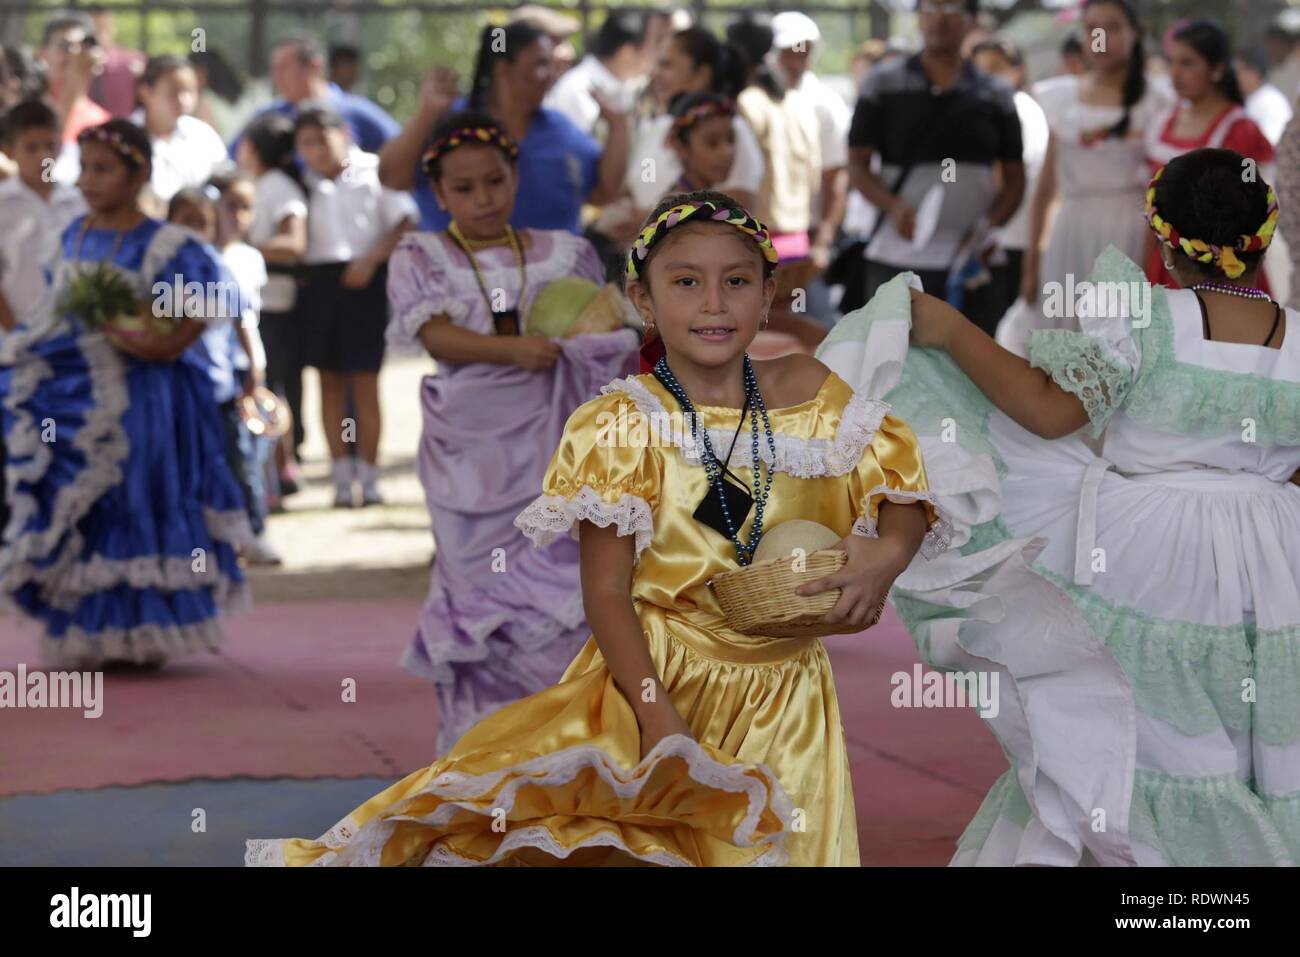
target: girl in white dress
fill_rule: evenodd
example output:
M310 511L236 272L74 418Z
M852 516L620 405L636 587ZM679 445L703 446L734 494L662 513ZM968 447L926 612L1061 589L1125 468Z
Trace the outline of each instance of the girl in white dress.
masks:
M1147 77L1139 22L1127 0L1088 0L1083 9L1083 44L1089 69L1083 76L1066 75L1038 83L1033 91L1047 118L1051 134L1042 174L1031 202L1028 241L1023 262L1020 296L1029 309L1013 309L999 331L999 342L1022 355L1031 328L1079 328L1073 316L1046 315L1037 306L1050 284L1085 279L1098 255L1112 244L1131 259L1141 262L1146 238L1140 215L1143 190L1149 175L1144 156L1143 132L1173 99L1167 83ZM1047 218L1054 201L1058 204L1048 233ZM1104 38L1104 49L1098 51L1092 37Z
M931 488L958 519L953 552L899 578L894 599L925 660L937 668L1000 674L999 710L987 719L1012 761L959 841L954 864L1285 865L1300 862L1300 490L1293 481L1300 463L1300 314L1282 308L1251 287L1278 217L1276 197L1264 182L1242 183L1240 154L1209 149L1190 152L1166 165L1148 190L1147 216L1180 289L1146 286L1141 268L1115 248L1099 256L1092 279L1099 294L1081 320L1082 331L1037 330L1030 337L1028 362L1002 349L942 301L909 292L902 276L835 329L818 356L868 394L886 398L921 437ZM1090 424L1100 455L1084 440L1082 426Z

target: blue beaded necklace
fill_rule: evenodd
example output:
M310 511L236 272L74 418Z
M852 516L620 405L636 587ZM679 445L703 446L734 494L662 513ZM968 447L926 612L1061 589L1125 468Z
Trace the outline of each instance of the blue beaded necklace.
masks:
M749 356L745 353L743 361L746 402L750 409L755 516L748 543L740 539L739 528L731 516L723 486L724 464L719 461L713 449L707 430L699 425L699 418L686 392L672 373L665 356L659 359L654 370L657 377L680 404L691 425L692 436L705 447L702 459L710 489L716 489L728 534L736 551L739 564L743 566L750 564L762 534L764 512L771 488L773 473L770 467L763 482L759 446L758 417L761 413L767 445L775 462L776 458L774 438L765 405L758 387Z

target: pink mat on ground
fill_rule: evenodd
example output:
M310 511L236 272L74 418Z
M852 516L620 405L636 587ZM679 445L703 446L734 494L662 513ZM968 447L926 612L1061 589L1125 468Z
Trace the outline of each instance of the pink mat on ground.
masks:
M76 710L18 710L1 712L0 763L10 770L0 778L0 795L202 778L401 775L431 760L435 729L435 702L430 686L397 666L420 610L418 602L265 604L227 621L227 640L221 655L201 654L175 661L154 674L104 675L103 715L89 720ZM0 668L12 671L17 663L37 661L34 639L13 634L13 618L0 621ZM343 680L356 679L355 703L343 702Z
M434 699L428 684L403 672L397 665L420 607L415 601L263 605L228 622L228 642L221 655L202 655L173 663L153 675L105 675L103 716L90 721L77 710L0 710L0 796L199 778L401 776L430 762L436 726ZM991 782L1007 765L994 739L971 710L894 708L890 705L891 674L910 670L918 656L891 608L879 627L865 634L828 638L849 746L864 864L944 864ZM36 662L34 641L8 618L0 620L0 671ZM356 679L356 703L342 701L342 682Z

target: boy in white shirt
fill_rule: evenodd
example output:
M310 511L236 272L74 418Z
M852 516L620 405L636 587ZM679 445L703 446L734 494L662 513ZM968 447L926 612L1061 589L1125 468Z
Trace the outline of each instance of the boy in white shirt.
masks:
M47 287L45 269L54 263L62 233L71 221L87 210L79 189L55 181L51 173L60 151L60 123L53 110L40 100L29 100L16 105L0 119L0 147L16 163L18 174L0 183L0 337L17 323L34 320L37 304Z
M295 121L295 144L306 165L309 190L306 265L308 280L303 292L302 321L308 324L305 361L319 370L323 426L333 462L336 507L353 507L353 482L361 484L362 505L383 503L377 487L377 459L381 423L377 379L383 356L387 321L386 264L401 236L418 222L419 212L411 195L382 187L378 178L378 158L355 147L344 121L327 105L302 108ZM344 420L349 401L355 424ZM348 445L357 447L355 470Z

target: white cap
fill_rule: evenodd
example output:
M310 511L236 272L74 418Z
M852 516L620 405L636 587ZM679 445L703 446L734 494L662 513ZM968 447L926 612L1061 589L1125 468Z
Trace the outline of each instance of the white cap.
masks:
M793 49L801 44L808 45L820 42L821 36L818 26L811 18L801 12L781 12L771 19L771 28L774 34L773 47L778 50Z

